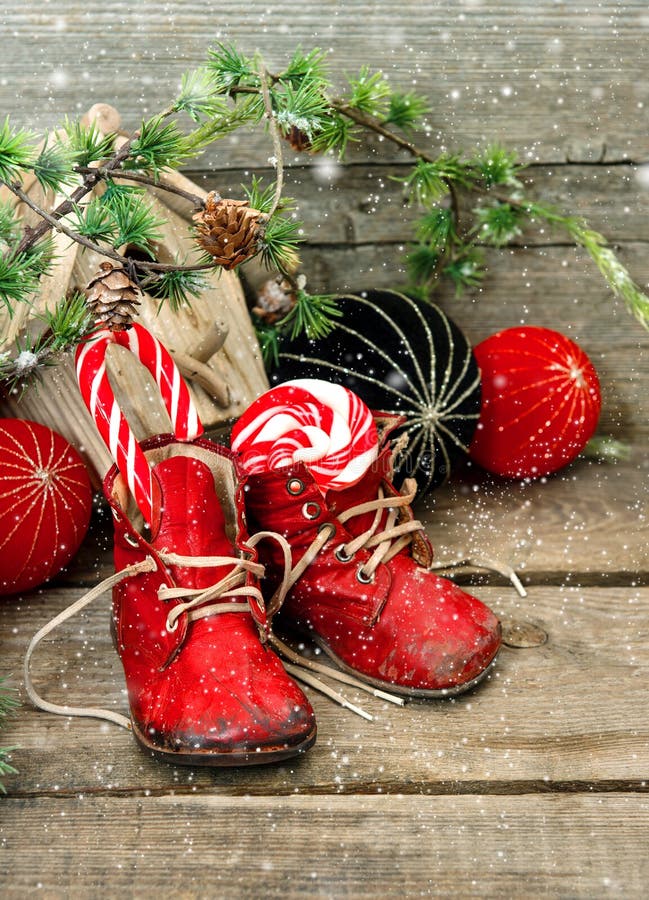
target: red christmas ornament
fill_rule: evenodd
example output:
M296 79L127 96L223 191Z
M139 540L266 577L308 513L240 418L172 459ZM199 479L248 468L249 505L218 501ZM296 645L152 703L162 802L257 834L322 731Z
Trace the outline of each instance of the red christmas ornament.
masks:
M45 426L33 422L15 419L0 419L0 595L13 594L39 585L59 572L76 553L87 531L92 505L92 494L87 472L79 455L65 439Z
M538 327L516 327L499 332L479 344L474 351L482 377L482 407L478 426L469 451L471 458L488 471L511 478L542 477L570 463L583 449L595 430L601 408L600 386L595 369L586 355L572 340L554 330Z

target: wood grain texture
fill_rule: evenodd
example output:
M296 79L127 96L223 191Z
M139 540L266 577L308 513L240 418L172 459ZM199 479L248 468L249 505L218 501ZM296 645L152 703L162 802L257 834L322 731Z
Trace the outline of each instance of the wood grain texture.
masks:
M580 461L548 478L529 483L490 478L476 468L467 467L461 476L419 502L417 512L425 523L439 561L470 557L479 560L494 560L514 567L525 581L547 580L564 584L598 584L645 583L649 575L649 523L646 515L649 501L649 457L639 449L632 460L623 466Z
M316 747L299 760L274 767L208 772L163 765L144 756L128 733L104 722L46 715L24 706L3 732L3 740L20 748L12 754L18 775L5 780L9 795L163 791L253 794L328 793L490 791L503 792L562 790L569 784L600 791L610 784L641 785L649 766L649 710L646 703L646 680L649 675L649 588L532 588L524 600L510 587L481 587L472 590L507 622L530 622L548 635L546 644L523 650L504 648L489 680L472 693L449 702L411 703L402 709L362 695L353 698L377 717L369 724L311 691L320 733ZM38 650L34 665L35 685L52 701L126 709L122 670L108 635L108 598L62 628ZM0 637L7 671L20 672L22 655L33 632L83 592L69 587L31 596L0 610Z
M578 463L542 484L507 484L486 479L470 469L419 506L441 560L467 554L513 564L532 587L526 600L490 573L470 588L507 622L534 629L548 641L526 649L504 648L488 681L471 694L444 703L411 703L401 710L367 697L355 698L376 716L368 724L311 692L319 726L318 744L303 758L276 766L209 773L160 764L141 753L129 734L105 723L48 716L23 705L0 736L0 743L18 746L11 756L20 774L4 779L10 797L0 800L0 880L3 896L87 897L95 894L236 897L548 896L555 897L645 896L647 880L649 733L649 583L646 437L649 420L649 341L609 292L590 261L567 246L562 235L527 232L519 247L489 253L485 287L458 300L444 290L438 300L475 343L497 329L524 322L557 328L580 342L598 368L605 392L601 431L636 438L633 458L615 467ZM282 4L257 0L224 9L189 0L166 4L110 0L93 8L74 0L27 1L2 11L0 101L15 123L41 130L104 99L117 105L129 130L165 106L177 91L181 72L202 62L209 43L234 40L248 53L257 48L278 68L297 45L329 47L335 81L366 63L386 71L395 87L422 91L431 100L429 150L472 150L498 140L534 165L527 174L535 195L585 216L612 241L640 284L649 284L646 170L634 164L649 161L647 129L649 18L646 1L474 0L392 3L387 0ZM412 236L413 217L392 177L403 174L408 159L390 146L374 141L352 151L348 167L326 167L287 148L287 195L296 197L307 235L303 266L310 288L335 291L403 285L403 250ZM53 700L127 707L121 667L108 637L108 596L38 649L35 682ZM100 506L89 537L72 568L45 590L0 602L1 669L18 685L24 650L37 628L111 571L109 520ZM270 139L260 130L223 141L193 165L192 178L238 196L251 171L269 176Z
M448 286L442 287L435 300L463 329L473 346L500 329L527 324L553 328L572 338L587 352L597 370L603 386L603 410L599 428L602 433L618 436L645 434L649 420L649 394L645 387L649 373L649 343L646 333L618 300L614 299L592 262L571 247L549 247L486 252L488 270L483 286L456 298ZM311 289L337 292L403 288L407 278L403 263L403 244L303 248L302 256ZM649 278L646 247L638 243L621 246L620 256L642 284Z
M462 328L474 345L499 329L525 324L550 327L569 335L590 355L603 384L603 408L600 433L617 435L645 433L649 425L649 337L612 293L588 255L569 246L563 233L528 229L518 246L486 251L487 274L483 286L456 298L451 285L443 284L434 298ZM309 289L335 292L360 291L372 288L404 288L408 279L405 263L416 211L404 204L400 185L392 179L404 171L398 166L351 166L325 172L316 165L289 171L286 192L296 199L299 215L304 219L307 242L301 252ZM640 285L649 284L646 238L649 195L639 182L635 167L623 165L610 167L588 166L533 167L527 174L533 195L583 215L615 244L621 258ZM193 175L204 186L238 194L245 172ZM268 275L248 267L244 273L255 287Z
M340 165L313 155L304 164L288 167L285 172L285 192L295 200L298 212L305 225L305 241L321 248L341 246L399 244L414 239L413 225L422 212L416 205L408 205L400 182L410 171L410 163L394 164L377 162ZM600 231L613 243L648 240L649 190L645 183L645 168L628 163L592 165L564 164L529 166L521 175L529 196L586 218L591 226ZM197 168L187 173L193 182L208 190L216 190L224 196L241 196L241 185L250 182L250 171L245 169L207 171ZM539 246L567 243L565 232L530 227L516 244ZM271 168L255 166L255 173L267 183L274 178Z
M181 72L204 61L207 47L218 40L235 41L249 54L259 47L271 67L279 68L298 44L331 48L331 68L339 84L341 72L354 73L364 62L384 69L398 89L416 88L431 97L431 141L435 146L470 149L498 138L531 160L647 159L649 144L642 112L649 101L646 73L649 21L644 0L604 0L600 4L547 0L522 5L518 0L404 3L397 7L390 0L306 3L291 8L289 17L284 4L252 0L243 7L213 10L194 0L182 0L166 7L146 0L132 6L113 0L91 8L75 0L53 0L45 6L32 2L12 5L2 16L3 65L0 102L18 123L44 128L99 101L111 102L122 111L126 127L137 127L141 117L162 109L177 92ZM269 155L269 145L260 133L253 138L226 141L205 159L208 165L257 165Z
M49 897L88 896L98 891L135 896L283 897L402 897L406 896L501 897L527 896L566 897L642 896L649 872L645 843L649 819L649 798L617 792L607 797L579 796L503 797L314 797L262 798L178 797L127 799L96 797L4 801L0 833L4 845L0 862L4 896L19 897L37 888Z
M646 513L649 506L649 457L644 447L637 446L628 461L612 464L580 460L553 476L529 483L493 478L468 466L447 484L416 502L414 512L423 521L435 547L437 560L452 560L466 554L495 558L518 569L529 583L599 584L608 588L637 581L642 584L649 576L649 524ZM55 588L91 586L112 573L110 515L105 502L97 508L91 531L72 564L53 584Z

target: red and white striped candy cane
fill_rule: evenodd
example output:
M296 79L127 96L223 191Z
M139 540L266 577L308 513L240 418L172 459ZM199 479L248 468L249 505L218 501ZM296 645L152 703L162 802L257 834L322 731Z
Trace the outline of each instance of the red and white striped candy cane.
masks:
M146 328L136 322L126 331L99 330L77 349L76 358L77 377L82 396L118 468L126 479L130 490L147 523L151 524L153 513L153 488L151 472L147 461L135 438L127 421L117 403L107 375L105 356L108 344L116 343L130 350L153 375L170 418L175 436L182 441L189 441L199 436L203 429L187 387L168 351Z

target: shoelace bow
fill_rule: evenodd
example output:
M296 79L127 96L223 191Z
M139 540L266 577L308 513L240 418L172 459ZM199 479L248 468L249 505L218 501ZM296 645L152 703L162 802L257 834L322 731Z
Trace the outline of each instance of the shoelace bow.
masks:
M158 595L161 599L192 597L188 602L178 604L170 609L166 623L167 629L172 632L176 630L179 616L185 611L190 621L222 613L250 612L249 602L225 602L207 603L211 600L254 596L264 603L259 587L244 584L249 572L258 577L262 576L265 568L260 564L246 559L218 556L190 557L160 550L157 555L164 564L192 567L212 567L230 565L234 567L222 580L206 589L172 588L164 585L159 588ZM37 632L29 643L24 662L24 680L26 692L36 708L55 714L68 716L97 718L109 721L127 729L131 728L130 720L119 713L107 709L54 704L40 696L34 687L31 675L31 661L35 649L44 638L62 624L126 578L156 570L158 566L153 557L148 555L145 559L126 567L103 581L60 613ZM285 552L291 553L287 544Z
M261 579L265 570L263 565L241 558L218 556L185 556L162 550L158 555L165 564L199 568L206 567L233 566L229 574L210 587L203 589L161 586L157 593L161 600L191 598L172 607L167 615L166 628L171 632L176 630L180 616L186 614L189 622L219 614L251 612L248 601L240 602L238 598L255 597L263 606L264 598L258 586L246 584L248 572ZM349 561L362 549L374 551L358 571L359 581L370 583L379 565L387 562L412 542L414 533L423 530L422 522L412 519L397 523L401 508L409 506L415 498L416 486L414 479L405 479L401 495L387 496L380 486L377 499L350 507L336 516L341 525L359 515L375 512L371 526L352 540L339 545L335 551L341 561ZM100 718L130 730L130 720L119 713L105 709L54 704L42 698L34 688L31 676L31 660L36 647L47 635L123 580L134 575L156 571L157 565L153 557L147 556L144 560L126 567L103 581L41 628L31 640L24 659L24 679L26 692L36 708L58 715ZM374 687L346 673L301 656L271 632L261 635L284 657L284 667L293 677L313 687L342 706L371 721L372 716L310 673L314 672L398 705L404 705L404 699ZM247 540L252 548L263 539L272 539L278 543L284 556L284 572L282 581L267 606L268 622L281 606L288 592L335 533L335 525L328 523L318 534L296 565L292 568L291 549L285 538L274 532L259 532ZM462 559L434 565L431 569L445 569L470 565L493 570L509 578L521 596L527 594L514 570L509 566L489 560ZM378 530L385 509L388 513L383 529Z

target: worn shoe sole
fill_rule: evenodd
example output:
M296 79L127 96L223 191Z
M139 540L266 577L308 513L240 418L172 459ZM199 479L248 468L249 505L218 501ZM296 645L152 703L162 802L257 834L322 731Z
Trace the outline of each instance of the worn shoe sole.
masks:
M305 739L297 745L289 746L284 745L260 749L227 753L218 753L208 750L191 753L167 751L149 741L131 718L131 730L137 742L146 753L164 762L195 767L228 767L254 765L278 762L300 755L310 749L315 743L317 735L317 726L315 726ZM118 652L117 638L114 621L111 616L110 631L114 649Z
M302 742L293 746L279 745L247 750L234 750L230 752L217 752L207 749L193 752L165 750L149 741L132 720L131 722L132 731L137 742L146 753L166 763L196 767L229 767L268 764L282 761L300 755L312 747L316 740L317 730L315 726Z
M471 680L462 684L440 689L428 689L407 687L394 683L373 678L347 665L335 654L321 638L312 632L307 632L309 638L320 647L327 656L342 670L367 684L398 696L405 697L427 699L438 699L451 698L473 689L487 676L495 664L500 648L500 646L484 670Z

